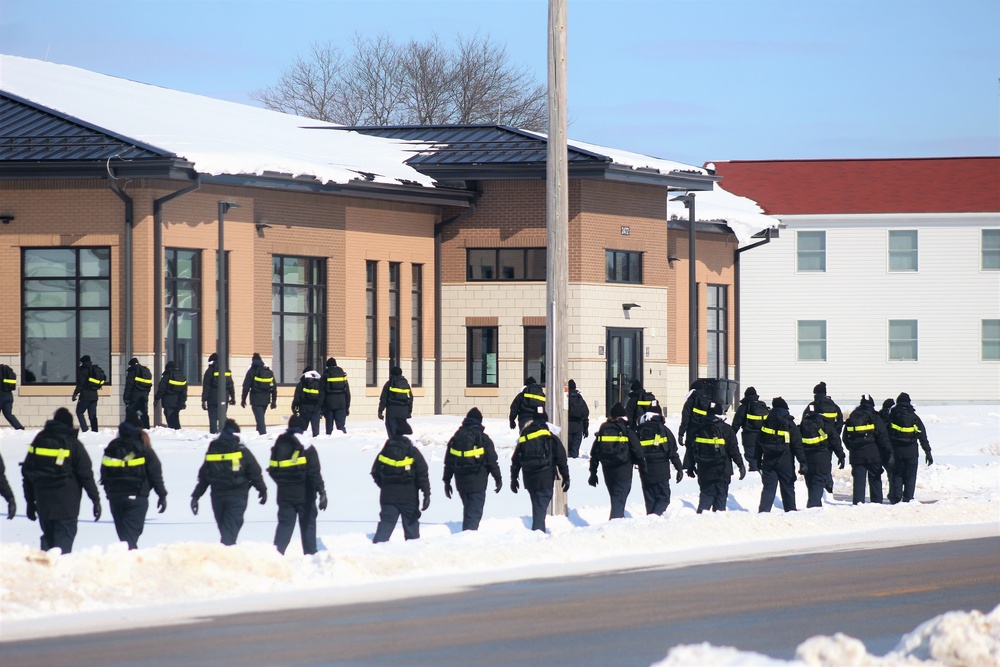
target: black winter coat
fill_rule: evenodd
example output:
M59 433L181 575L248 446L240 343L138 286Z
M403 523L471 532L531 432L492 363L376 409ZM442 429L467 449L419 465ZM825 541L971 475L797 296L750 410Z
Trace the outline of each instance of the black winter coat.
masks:
M569 418L569 434L582 433L589 433L589 407L579 390L575 390L569 393L569 408L568 412Z
M606 485L610 487L613 482L621 481L632 478L634 465L638 465L641 472L645 472L646 467L645 454L639 440L634 431L629 428L627 422L614 418L609 418L597 431L591 450L589 468L591 474L595 474L600 463ZM599 439L605 435L628 438L628 450L631 461L624 463L611 457L608 446Z
M257 387L255 381L259 370L267 367L261 362L252 363L245 376L242 387L241 401L246 401L249 395L250 406L267 406L275 403L277 399L276 381L272 377L268 383L269 388L266 389Z
M828 395L823 395L818 397L807 405L803 412L802 419L804 420L807 414L811 412L816 412L822 416L826 425L825 432L840 445L840 435L842 431L844 422L843 414L839 406Z
M931 451L925 426L910 403L896 403L889 413L889 422L886 424L894 456L898 459L911 459L919 457L918 443L927 454ZM908 422L913 422L913 426L907 426Z
M216 403L218 394L218 378L219 370L216 362L210 362L203 376L201 400L204 403ZM224 374L226 382L226 396L230 403L235 403L235 388L231 371L227 370Z
M138 365L133 364L128 366L122 398L124 402L129 403L135 398L139 398L147 396L152 388L152 382L149 378L141 381L136 380Z
M777 408L771 410L762 427L762 431L757 440L757 467L767 470L783 470L794 474L794 464L796 459L801 465L805 460L800 431L793 418L785 408ZM782 451L778 454L768 451L764 451L763 441L767 438L774 437L767 433L767 429L776 431L775 437L782 432L788 433L788 438Z
M340 366L327 366L322 377L321 403L326 410L343 409L349 411L351 403L351 392L346 373Z
M250 450L241 444L237 436L224 432L210 443L204 461L198 473L198 481L192 495L195 499L200 498L210 486L212 496L238 495L247 496L251 485L261 493L266 493L266 486L263 479L260 465ZM233 458L225 456L233 454L239 455ZM219 461L216 457L225 457ZM238 463L233 463L234 458Z
M13 491L12 490L5 475L5 466L1 455L0 457L0 497L2 497L8 502L14 499Z
M511 458L511 478L515 479L523 471L523 487L529 491L540 490L553 488L557 469L562 480L569 480L566 449L560 439L549 431L545 421L534 420L522 430ZM525 454L529 442L544 445L548 455L541 463L529 459ZM545 433L531 438L535 433Z
M693 470L700 479L710 480L723 478L731 478L734 472L733 463L744 474L745 466L739 448L735 432L730 425L723 421L721 417L704 424L696 431L692 432L691 437L686 447L683 465L686 470ZM715 424L721 432L721 437L726 441L724 448L726 456L722 468L713 471L703 470L695 458L694 453L697 438L710 431L715 434Z
M76 519L79 514L81 498L84 490L92 501L99 502L100 496L94 480L91 458L77 438L76 429L54 420L49 420L32 442L22 467L24 495L28 506L35 505L39 516L42 520ZM59 465L59 455L49 456L44 454L57 452L68 453Z
M409 419L412 415L413 395L407 380L402 376L392 376L384 385L381 392L378 410L379 416L384 414L390 418L403 419Z
M670 463L678 471L682 469L682 463L678 451L678 444L675 436L666 424L660 414L640 423L637 434L644 453L646 466L645 471L641 476L643 483L658 483L670 480L671 475Z
M91 371L93 364L89 362L82 362L77 369L76 384L73 395L81 400L98 400L99 397L98 388L90 379Z
M188 391L187 382L182 372L174 369L164 371L158 384L154 399L156 401L160 401L162 408L183 409L186 407L186 403Z
M459 493L484 492L487 487L488 478L492 476L497 483L502 483L502 478L494 443L485 432L481 421L466 418L448 443L444 459L444 483L448 484L454 476L456 487ZM455 442L472 441L476 446L484 451L477 456L465 456L463 451Z
M849 432L846 423L842 435L842 441L849 455L849 464L854 465L865 465L875 463L886 465L893 457L887 429L882 419L873 407L863 406L857 406L852 413L862 412L867 413L874 426L871 436Z
M546 403L543 388L538 383L526 385L515 397L512 401L509 412L509 422L516 423L523 419L531 421L537 413L537 409L539 402L543 407ZM532 397L542 397L541 401Z
M826 419L820 419L823 436L816 436L817 442L806 442L811 439L802 434L802 427L800 427L800 435L802 439L804 455L809 467L810 473L827 474L832 471L832 454L836 453L839 462L846 457L839 437L827 431L828 425Z
M269 463L268 472L277 486L276 503L296 505L316 502L317 495L325 492L325 485L322 477L320 460L317 452L313 446L304 447L295 434L287 431L279 435L272 450L272 459ZM305 459L305 464L300 466L281 466L279 461L274 460L274 450L292 449Z
M371 474L375 482L380 487L380 504L414 504L418 501L417 491L421 491L426 497L430 495L430 487L427 463L419 450L406 436L397 435L387 441L373 463ZM405 459L412 459L406 481L399 482L396 473L399 467L386 460L388 452L400 448L400 455ZM397 457L391 461L402 462Z
M636 429L642 416L649 411L653 401L655 400L655 395L642 389L630 391L629 396L624 407L628 417L628 423L631 428Z
M295 413L304 407L307 411L319 408L321 401L322 382L319 374L315 371L306 371L300 378L295 388L292 403L292 409Z
M152 448L147 435L138 429L132 429L121 433L108 444L109 449L116 441L122 440L126 441L137 450L142 452L145 463L142 467L144 474L138 481L122 477L115 474L119 469L107 466L106 461L102 458L100 483L104 486L106 495L109 499L135 495L148 498L150 491L155 490L158 497L162 498L167 495L162 476L162 465L156 453Z

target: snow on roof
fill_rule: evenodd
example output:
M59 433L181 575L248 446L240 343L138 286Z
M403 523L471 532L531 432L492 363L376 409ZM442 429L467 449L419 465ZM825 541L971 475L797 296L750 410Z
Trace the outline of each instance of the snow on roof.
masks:
M242 104L209 98L88 71L81 68L0 54L0 89L52 110L177 155L193 163L198 172L208 174L263 174L267 172L314 177L323 182L345 183L359 178L359 172L374 174L376 183L416 182L431 187L433 180L405 164L412 151L397 141L350 132L313 131L303 127L336 127L335 125Z
M716 183L712 191L695 191L695 212L697 220L725 222L734 232L741 247L754 242L753 235L765 229L778 227L779 219L764 214L763 209L754 200L731 193ZM682 202L670 201L668 197L667 212L668 218L675 216L684 221L688 220L688 212Z
M567 143L571 147L605 156L611 159L613 163L635 169L654 169L665 175L674 171L687 172L692 172L705 175L709 172L703 168L675 161L663 159L623 150L615 149L595 144L568 139ZM540 137L547 140L548 134L527 129L517 128L522 132Z

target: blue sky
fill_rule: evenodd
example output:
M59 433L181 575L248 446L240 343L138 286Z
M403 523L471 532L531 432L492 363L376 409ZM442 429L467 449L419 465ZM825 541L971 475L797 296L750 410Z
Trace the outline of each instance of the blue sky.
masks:
M1000 0L568 0L570 138L695 164L730 159L920 157L1000 154ZM506 44L512 59L531 68L543 84L546 77L547 0L127 0L0 0L0 52L70 65L207 96L251 104L247 92L273 84L284 67L316 41L347 45L353 35L385 32L400 40L485 33Z

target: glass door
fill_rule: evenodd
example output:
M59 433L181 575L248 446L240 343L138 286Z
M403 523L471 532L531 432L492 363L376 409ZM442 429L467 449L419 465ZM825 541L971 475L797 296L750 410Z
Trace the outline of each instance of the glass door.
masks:
M642 378L642 329L622 328L607 328L606 383L607 388L605 410L606 414L610 413L610 408L615 402L626 402L633 380Z

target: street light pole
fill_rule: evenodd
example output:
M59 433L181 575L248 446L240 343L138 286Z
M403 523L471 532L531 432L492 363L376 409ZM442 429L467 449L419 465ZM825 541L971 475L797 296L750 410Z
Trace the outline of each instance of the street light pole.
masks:
M218 281L218 320L217 324L218 342L218 356L217 369L218 375L216 400L217 404L217 418L218 432L221 433L227 417L227 383L226 373L229 369L228 356L228 307L226 299L227 291L227 260L225 252L224 225L224 216L230 209L239 207L237 203L218 200L218 257L217 261Z

